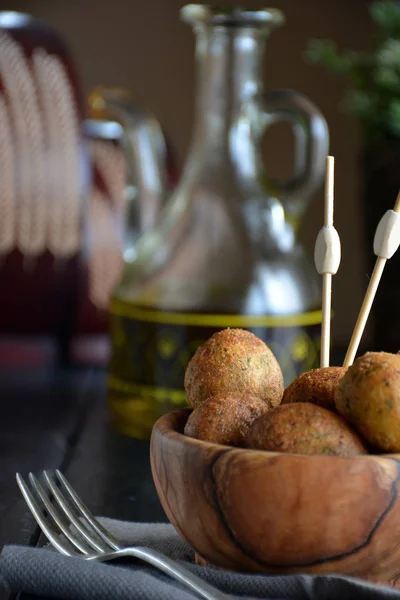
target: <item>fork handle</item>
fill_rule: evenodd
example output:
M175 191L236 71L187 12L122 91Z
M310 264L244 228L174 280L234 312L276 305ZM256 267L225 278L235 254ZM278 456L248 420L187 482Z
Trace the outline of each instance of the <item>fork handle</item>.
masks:
M134 557L142 560L152 565L183 584L188 587L207 600L233 600L232 596L225 594L201 579L184 567L178 564L173 560L155 550L138 547L129 547L107 553L85 556L84 558L88 560L96 560L102 562L106 562L125 557Z

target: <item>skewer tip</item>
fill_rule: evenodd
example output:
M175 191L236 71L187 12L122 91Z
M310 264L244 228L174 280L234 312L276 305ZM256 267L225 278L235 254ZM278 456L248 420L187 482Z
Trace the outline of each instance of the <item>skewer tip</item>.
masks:
M395 211L393 212L400 212L400 192L399 190L397 197L395 205L393 210Z
M325 188L325 199L324 222L325 226L333 226L333 214L334 192L334 157L330 155L326 157L326 165Z

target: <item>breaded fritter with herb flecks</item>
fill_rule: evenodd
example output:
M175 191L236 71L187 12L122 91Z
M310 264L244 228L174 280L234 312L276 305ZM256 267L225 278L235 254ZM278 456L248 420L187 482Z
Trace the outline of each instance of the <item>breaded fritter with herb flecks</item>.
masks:
M255 419L259 417L268 410L267 404L260 398L247 394L219 394L200 404L190 415L184 430L185 435L201 440L220 444L240 447L244 446L249 428Z
M335 401L338 412L354 425L367 442L379 451L388 452L400 452L400 355L383 352L369 352L358 358L348 369L347 372L340 382L335 393Z
M333 366L314 369L303 374L296 378L286 389L283 396L282 404L300 402L309 402L317 405L337 413L334 397L335 390L340 380L345 375L347 368Z
M282 372L278 362L273 353L264 342L250 332L240 329L227 329L216 333L201 346L197 350L186 370L184 384L187 397L190 405L195 408L209 398L218 394L250 394L262 398L270 409L280 404L284 389Z
M255 420L249 430L247 441L248 446L255 449L296 454L316 455L321 454L333 456L353 456L367 453L366 448L356 432L350 427L342 417L314 404L308 403L294 403L292 404L283 404L272 411L267 413Z

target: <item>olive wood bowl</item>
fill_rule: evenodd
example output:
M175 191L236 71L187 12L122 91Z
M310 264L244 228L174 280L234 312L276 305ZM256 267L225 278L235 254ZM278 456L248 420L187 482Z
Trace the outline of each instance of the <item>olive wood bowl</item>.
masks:
M192 439L182 434L190 411L185 409L164 415L154 425L151 440L151 464L153 477L161 503L171 523L197 554L201 563L241 572L335 574L353 576L394 586L400 578L400 502L398 495L400 480L400 455L366 455L355 457L306 456L233 448Z

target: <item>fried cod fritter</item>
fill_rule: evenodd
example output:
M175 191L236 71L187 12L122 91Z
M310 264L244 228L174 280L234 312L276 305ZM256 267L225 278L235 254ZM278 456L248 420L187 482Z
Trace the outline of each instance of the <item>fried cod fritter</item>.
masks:
M284 393L282 400L282 404L288 403L307 402L317 405L337 413L335 404L334 395L336 388L347 369L343 367L325 367L315 369L302 374L293 381L287 388Z
M184 434L190 437L205 441L226 445L243 447L250 427L254 420L258 418L268 410L267 404L260 398L247 394L240 395L236 394L219 394L205 401L194 410L189 417L184 430Z
M278 362L272 352L264 342L248 331L240 329L226 329L215 334L198 349L187 367L184 384L187 397L190 405L195 408L210 397L222 394L247 394L254 395L264 400L270 409L276 406L281 402L284 388L282 372Z
M335 392L335 401L338 412L354 425L364 438L368 442L378 450L385 452L400 452L400 355L383 352L368 352L356 360L341 380Z
M297 402L298 403L284 404L258 418L250 427L247 439L247 445L254 449L297 454L315 455L320 454L335 456L353 456L368 453L361 440L342 417L314 404Z

